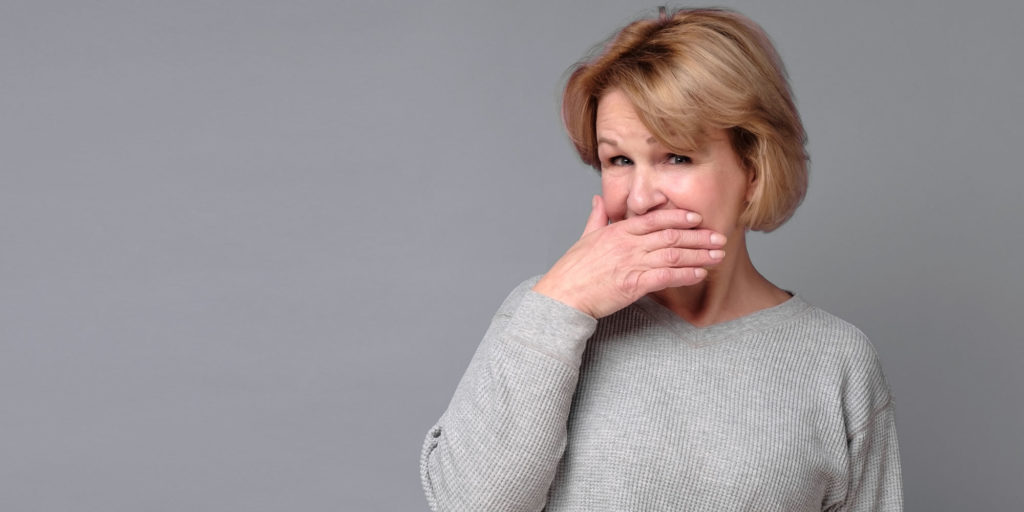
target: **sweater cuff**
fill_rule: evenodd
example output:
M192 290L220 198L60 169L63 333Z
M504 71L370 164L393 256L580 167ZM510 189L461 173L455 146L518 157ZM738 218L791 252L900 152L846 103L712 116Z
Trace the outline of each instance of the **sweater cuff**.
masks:
M596 319L568 305L529 289L512 316L506 330L510 339L563 362L575 369L579 368L587 341L595 331L597 324Z

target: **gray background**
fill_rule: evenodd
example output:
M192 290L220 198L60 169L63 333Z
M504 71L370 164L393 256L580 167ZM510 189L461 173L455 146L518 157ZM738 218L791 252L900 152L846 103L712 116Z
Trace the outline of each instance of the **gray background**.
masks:
M558 89L567 67L616 28L655 7L641 2L338 2L316 1L37 2L2 0L0 8L0 505L3 511L426 510L416 466L422 437L443 410L496 306L519 280L543 272L578 236L599 180L573 156L558 122ZM773 235L752 235L753 260L770 279L860 326L875 342L895 394L908 510L1019 509L1024 502L1024 345L1018 325L1024 309L1021 100L1022 2L807 2L728 2L764 25L785 59L810 137L812 176L809 196L793 220Z

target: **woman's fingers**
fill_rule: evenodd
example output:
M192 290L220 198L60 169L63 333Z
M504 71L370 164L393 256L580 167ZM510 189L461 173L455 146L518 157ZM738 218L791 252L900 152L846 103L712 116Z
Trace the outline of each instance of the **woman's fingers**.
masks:
M684 268L663 268L653 269L643 273L639 276L637 284L638 288L643 290L643 294L659 291L668 288L676 287L691 286L700 282L707 277L707 270L699 267L686 267Z
M651 269L668 268L701 267L717 264L723 259L725 252L719 249L696 249L672 247L668 247L649 252L644 257L643 265Z
M603 203L603 199L598 194L592 197L592 209L586 223L583 233L584 236L608 224L608 220Z
M652 251L662 248L670 247L715 249L723 247L726 242L725 236L713 231L705 229L698 230L694 229L663 229L642 236L641 247L648 251Z
M593 196L591 211L585 226L583 235L554 265L532 289L597 318L613 313L647 293L667 288L694 285L707 277L707 271L704 267L718 263L724 254L720 249L725 243L724 236L707 229L694 229L702 221L699 214L683 210L658 210L610 224L602 196Z
M691 229L697 226L701 220L701 216L695 212L677 209L654 210L641 216L632 217L619 222L628 233L635 235L643 235L667 229Z

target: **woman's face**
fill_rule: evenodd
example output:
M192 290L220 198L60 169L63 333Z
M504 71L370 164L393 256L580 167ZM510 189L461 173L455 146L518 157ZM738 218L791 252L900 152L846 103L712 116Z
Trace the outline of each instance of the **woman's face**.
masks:
M614 222L659 209L675 208L698 212L703 218L700 227L714 230L729 237L737 228L740 215L753 190L751 174L744 170L724 130L712 133L703 146L681 154L673 152L657 141L639 119L632 104L620 90L612 90L599 99L596 120L596 133L598 140L598 154L601 164L602 194L609 219Z

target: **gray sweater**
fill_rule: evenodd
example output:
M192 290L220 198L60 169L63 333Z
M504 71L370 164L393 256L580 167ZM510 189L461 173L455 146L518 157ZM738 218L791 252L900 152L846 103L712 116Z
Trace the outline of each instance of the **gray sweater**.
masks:
M502 304L442 417L426 436L420 462L422 482L431 510L440 511L830 511L902 511L902 486L892 398L875 352L866 337L852 325L795 297L777 306L735 320L703 328L695 327L648 297L600 321L531 290L535 278L520 285Z

